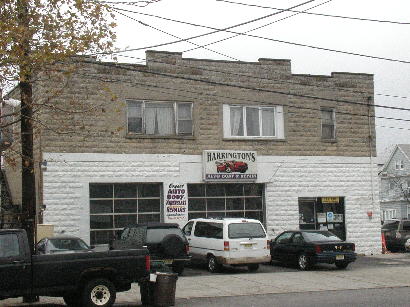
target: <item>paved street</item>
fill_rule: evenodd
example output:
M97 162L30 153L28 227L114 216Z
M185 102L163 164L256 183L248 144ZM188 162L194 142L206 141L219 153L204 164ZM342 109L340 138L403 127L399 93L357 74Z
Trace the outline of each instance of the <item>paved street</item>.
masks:
M270 306L282 306L282 302L290 301L299 297L312 297L313 301L317 299L317 293L328 296L347 296L365 302L367 298L370 306L380 306L371 304L371 300L377 302L372 293L390 293L410 290L410 253L406 254L390 254L365 257L361 257L346 270L337 270L333 265L323 265L316 267L313 271L301 272L291 266L262 266L258 272L250 273L246 270L229 268L218 274L210 274L203 268L199 267L187 268L186 273L178 279L176 296L177 300L176 306L214 306L218 305L261 306L258 302L272 299L278 303ZM118 294L116 306L140 306L139 286L134 285L131 291ZM61 298L44 298L35 306L59 307L64 305ZM28 305L20 303L22 299L10 299L0 302L0 306L8 307L23 306ZM368 293L364 296L349 294L357 290L361 290L356 293ZM339 302L348 305L349 301L343 300ZM298 306L295 300L293 306ZM326 300L323 305L328 305ZM244 305L237 304L237 301ZM244 297L237 299L238 296Z
M398 288L370 289L313 292L272 294L229 297L208 298L182 299L178 301L178 307L189 307L191 306L200 307L231 306L240 307L312 307L322 306L343 307L359 306L366 307L400 307L409 306L410 298L410 287L400 287Z

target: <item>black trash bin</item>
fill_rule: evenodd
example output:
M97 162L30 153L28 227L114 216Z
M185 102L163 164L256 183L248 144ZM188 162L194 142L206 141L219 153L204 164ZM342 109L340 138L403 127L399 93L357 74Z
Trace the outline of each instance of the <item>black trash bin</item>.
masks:
M153 306L154 304L154 295L155 283L149 281L149 279L142 281L139 283L140 289L141 298L141 302L143 306Z
M154 292L154 305L163 307L168 306L175 306L175 301L176 283L178 278L178 274L174 273L157 272L157 274Z

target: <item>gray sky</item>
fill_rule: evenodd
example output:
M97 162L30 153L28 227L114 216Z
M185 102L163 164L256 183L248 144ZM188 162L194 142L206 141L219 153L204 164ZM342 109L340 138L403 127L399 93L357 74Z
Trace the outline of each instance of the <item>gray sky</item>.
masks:
M259 58L275 58L292 60L292 73L328 75L335 71L370 73L375 75L375 103L381 105L410 108L410 64L386 61L311 49L243 36L239 36L207 47L241 61L255 61ZM410 24L406 25L353 20L299 14L249 33L255 35L304 44L399 60L410 61ZM226 3L214 0L162 0L144 7L116 4L115 7L218 28L223 28L270 14L277 11L272 9L251 7ZM317 0L294 10L304 10L322 3L324 4L307 12L410 23L410 1L406 0L383 1L379 0ZM123 16L117 14L118 49L141 48L172 41L177 39ZM388 146L399 143L410 143L410 122L377 119L376 124L378 153L382 154ZM123 13L148 25L182 38L210 32L210 30L132 13ZM275 0L232 0L232 1L284 9L307 1ZM238 32L244 32L294 14L286 12L232 30ZM232 60L230 58L202 49L182 53L183 57ZM375 116L392 117L410 120L410 111L395 111L377 107ZM139 63L145 59L145 49L121 54L141 59L118 57L118 61ZM192 40L197 44L203 45L233 35L223 32ZM183 52L196 46L185 42L151 49ZM384 95L398 96L407 98L392 98Z

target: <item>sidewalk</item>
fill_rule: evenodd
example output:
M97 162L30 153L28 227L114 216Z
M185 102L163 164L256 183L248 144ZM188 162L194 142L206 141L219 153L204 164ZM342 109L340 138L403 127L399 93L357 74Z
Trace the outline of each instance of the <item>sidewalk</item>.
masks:
M268 294L336 290L345 290L398 287L410 287L410 258L401 254L388 254L368 257L386 262L396 259L403 259L403 265L370 266L358 268L349 268L345 270L309 271L305 272L296 271L290 272L256 273L226 274L201 276L182 277L178 278L176 295L177 299L188 299L198 297L213 297ZM140 306L139 285L134 285L129 292L118 293L115 306ZM46 307L59 306L64 306L63 300L59 298L52 298L42 297L40 303L33 304L41 306L47 303ZM28 306L21 303L21 299L8 299L0 302L0 307Z

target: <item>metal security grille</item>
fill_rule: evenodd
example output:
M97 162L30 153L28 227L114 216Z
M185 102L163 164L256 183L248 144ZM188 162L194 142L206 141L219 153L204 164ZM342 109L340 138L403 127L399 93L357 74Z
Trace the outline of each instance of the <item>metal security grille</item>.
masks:
M155 183L146 183L142 184L136 183L93 183L89 185L90 195L90 238L91 244L107 244L112 240L117 232L125 227L138 223L151 222L159 222L161 214L161 195L162 185Z
M264 223L264 215L263 194L264 184L250 184L188 184L188 215L189 219L196 218L232 217L243 217L256 219Z

